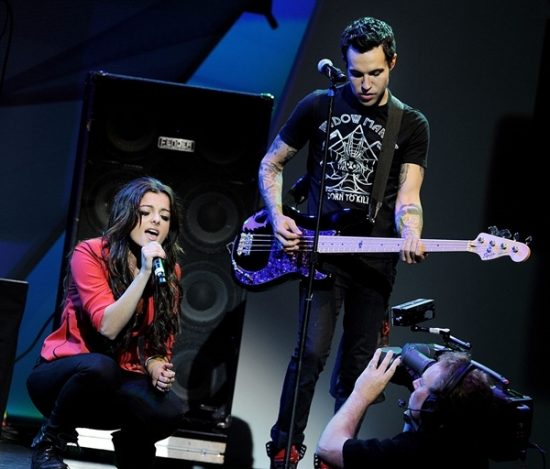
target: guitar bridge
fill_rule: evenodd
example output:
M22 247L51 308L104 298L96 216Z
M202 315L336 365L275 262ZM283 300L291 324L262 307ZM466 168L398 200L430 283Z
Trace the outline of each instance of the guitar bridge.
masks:
M238 256L249 256L251 252L253 241L253 234L248 233L244 233L240 235L240 237L236 251Z

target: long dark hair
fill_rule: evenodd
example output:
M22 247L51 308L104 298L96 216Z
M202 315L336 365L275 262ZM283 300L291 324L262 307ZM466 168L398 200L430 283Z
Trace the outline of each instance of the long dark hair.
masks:
M166 355L168 339L179 331L180 303L182 292L181 286L176 275L176 265L183 251L179 243L180 225L180 209L176 194L171 188L157 179L150 177L141 177L125 184L114 197L106 230L103 235L103 256L108 268L109 285L116 300L126 291L134 278L128 262L132 242L130 236L132 230L140 220L140 203L144 195L149 192L166 194L170 201L170 226L168 235L162 245L167 255L164 262L167 284L160 287L155 281L152 286L155 306L155 318L148 332L147 355ZM117 349L123 350L130 344L132 331L140 326L143 315L135 315L117 338Z

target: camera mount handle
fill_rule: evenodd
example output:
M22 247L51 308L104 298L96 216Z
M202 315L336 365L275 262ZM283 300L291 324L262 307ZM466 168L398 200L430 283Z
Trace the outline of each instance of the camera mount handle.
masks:
M463 341L455 337L450 334L450 329L446 328L430 328L419 326L415 324L411 326L410 330L414 332L426 332L441 335L446 345L456 350L465 351L470 350L472 346L469 342Z

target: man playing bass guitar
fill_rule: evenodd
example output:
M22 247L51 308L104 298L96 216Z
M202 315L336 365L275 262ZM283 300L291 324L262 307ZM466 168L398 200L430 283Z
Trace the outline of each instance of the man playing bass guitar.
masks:
M272 469L284 468L286 447L291 434L290 468L296 468L305 451L303 440L316 383L327 359L339 312L343 307L343 330L331 384L331 391L337 410L352 391L355 381L368 363L377 347L378 335L388 308L399 258L410 264L422 261L426 254L420 238L423 222L420 195L429 144L429 127L427 118L419 111L405 104L383 199L371 232L364 235L403 238L401 253L364 254L349 256L321 256L322 270L331 273L331 283L316 284L313 293L298 388L294 426L290 426L297 372L298 346L290 359L282 391L278 418L271 430L271 440L267 446ZM293 218L283 214L282 193L284 165L308 142L309 148L307 165L309 184L307 202L307 215L317 214L326 132L330 128L323 198L323 214L345 209L361 210L367 213L387 122L391 95L388 88L390 73L396 65L396 47L393 32L389 25L375 18L365 17L351 22L341 34L341 49L349 82L334 87L333 117L331 126L327 126L328 92L323 90L314 91L300 101L262 159L259 171L260 190L275 237L287 253L298 252L303 241L302 231ZM306 300L306 281L300 286L300 328L303 323Z

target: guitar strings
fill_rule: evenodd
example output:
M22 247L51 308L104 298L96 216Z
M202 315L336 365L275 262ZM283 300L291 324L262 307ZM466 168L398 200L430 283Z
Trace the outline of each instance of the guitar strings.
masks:
M480 234L475 240L421 239L427 252L476 252L484 261L505 255L510 256L514 261L519 262L526 260L530 255L530 250L528 246L521 243L484 234ZM400 251L404 240L400 238L385 238L342 236L337 236L333 234L321 233L322 247L316 251L322 254L341 254L396 253ZM254 252L277 252L285 250L273 234L252 233L243 233L238 244L237 255L248 255ZM285 253L291 255L313 251L314 241L314 235L305 234L301 238L297 249Z
M436 240L422 240L427 248L437 249L443 247L447 250L465 250L465 246L469 246L473 248L483 244L479 244L475 241L459 240ZM274 242L277 242L276 236L269 234L254 234L249 242L243 241L243 246L250 246L250 251L257 251L272 250ZM384 252L398 248L403 241L403 238L368 238L373 252ZM299 246L303 249L310 250L313 248L314 236L306 235L301 238ZM339 246L344 246L344 242L341 242L336 239L333 244L329 240L333 237L329 234L323 244ZM506 246L500 246L500 249L506 249ZM492 247L498 249L497 245Z

